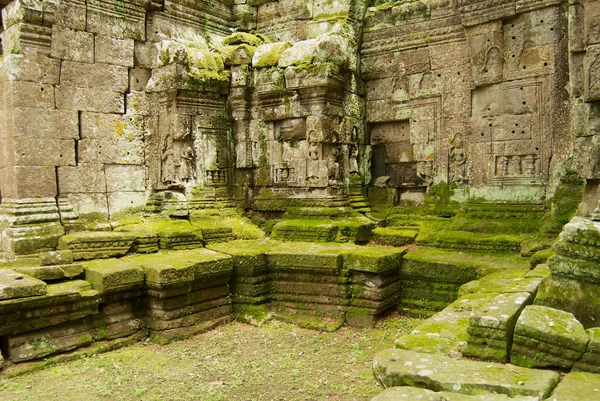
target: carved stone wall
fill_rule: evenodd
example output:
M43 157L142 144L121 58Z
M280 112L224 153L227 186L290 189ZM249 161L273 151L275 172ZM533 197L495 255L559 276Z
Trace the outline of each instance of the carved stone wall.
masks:
M175 190L189 197L218 193L251 208L257 199L287 197L342 198L353 185L371 186L377 181L401 193L416 188L421 191L438 182L456 183L465 196L504 200L542 200L553 181L551 171L575 155L582 178L597 179L598 69L600 55L597 22L600 10L596 2L526 1L375 1L301 2L293 0L164 1L52 1L41 3L28 0L11 3L3 9L2 115L0 176L2 200L42 198L51 203L73 206L76 212L111 214L143 204L154 191Z
M543 199L552 166L566 161L570 155L570 139L568 110L565 105L567 78L566 26L565 7L558 1L524 2L459 1L456 6L449 2L414 2L406 3L388 3L368 9L365 21L364 43L361 49L367 101L366 121L371 125L371 144L376 145L379 126L410 126L410 139L401 153L416 163L421 163L421 175L426 174L426 161L433 161L431 182L447 181L469 186L471 193L499 193L494 187L509 189L500 198L522 200L519 188L540 186L541 190L529 193L528 197Z

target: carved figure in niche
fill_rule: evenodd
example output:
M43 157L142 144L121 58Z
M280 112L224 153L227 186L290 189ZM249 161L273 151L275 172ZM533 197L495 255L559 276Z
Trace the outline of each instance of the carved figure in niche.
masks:
M359 174L358 159L358 146L354 145L350 145L349 160L349 174L351 175L355 174Z
M308 148L308 156L307 175L306 180L311 181L318 180L320 174L317 172L319 171L318 160L320 160L320 148L319 143L315 141L315 132L311 131L308 136L309 145Z
M457 136L454 141L451 147L450 152L450 158L452 170L451 177L451 182L456 182L462 184L467 182L467 164L466 166L467 156L462 139Z
M417 176L422 183L428 186L433 183L433 161L417 161Z
M196 178L196 171L194 163L195 159L194 151L190 145L186 146L181 155L181 162L179 168L179 174L178 179L182 182L188 182L195 178Z
M523 169L524 175L529 176L534 176L535 174L536 166L535 168L536 162L536 160L534 155L528 154L530 155L526 155L523 159Z
M340 165L339 160L340 152L337 146L334 146L331 150L329 156L327 160L327 167L329 183L332 184L336 184L340 177Z
M163 183L168 184L172 184L176 182L176 171L174 157L173 138L172 140L171 134L167 134L163 142L163 145L161 151L161 178Z
M501 175L503 176L507 176L508 174L508 168L509 160L508 156L502 156L501 165Z
M314 160L319 160L320 156L319 151L318 142L315 142L314 139L315 134L314 131L311 131L308 136L309 142L309 146L308 153L309 159Z
M511 157L510 158L508 166L508 175L513 176L520 176L522 172L521 167L521 156L517 155L515 155Z

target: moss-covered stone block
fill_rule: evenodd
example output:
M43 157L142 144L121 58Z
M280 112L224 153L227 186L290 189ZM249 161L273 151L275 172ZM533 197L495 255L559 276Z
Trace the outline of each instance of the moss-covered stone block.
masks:
M145 272L146 285L153 288L160 288L190 284L195 280L200 280L204 277L220 273L231 274L232 268L232 261L230 256L205 249L193 249L195 250L177 251L162 251L157 254L145 255L138 255L127 258L127 262L141 266Z
M117 259L104 259L85 262L84 266L85 270L85 279L91 284L93 289L98 291L102 294L131 290L143 287L145 278L143 267L129 261Z
M489 300L475 309L469 318L467 345L462 351L463 355L502 362L507 362L513 339L513 334L517 320L523 309L533 301L533 293L525 292L499 294Z
M403 262L403 256L407 253L406 249L399 249L384 247L358 246L348 252L342 251L343 266L347 269L357 271L376 273L392 270L399 270Z
M516 365L530 367L547 367L556 366L568 369L583 355L586 350L589 338L582 325L571 313L539 305L532 305L525 308L521 314L515 327L514 342L511 357L511 362Z
M19 267L15 268L16 271L44 281L53 281L73 278L78 276L83 273L83 265L79 263L72 263L70 264L61 265L41 266Z
M534 304L541 305L570 312L586 327L593 327L597 325L600 320L600 285L555 274L544 279L540 285L535 299Z
M47 291L47 285L42 281L33 277L10 270L4 269L0 271L0 300L6 300L18 298L23 298L46 295Z
M461 286L459 292L459 296L469 293L483 292L500 293L513 293L526 292L535 294L542 280L542 277L526 277L530 270L523 268L512 268L492 273L477 280L474 280Z
M428 353L437 353L448 354L458 352L468 337L469 318L473 311L485 304L497 294L467 294L449 305L418 326L409 334L405 334L398 338L395 343L395 347L398 348Z
M434 354L426 354L412 351L397 349L390 349L378 353L375 357L373 368L375 376L384 387L404 386L421 387L438 391L448 391L471 395L486 393L506 394L510 397L526 396L546 398L559 381L559 375L553 371L535 370L495 363L453 359L446 356Z
M414 230L400 229L384 227L378 227L373 230L373 241L381 245L401 246L406 244L413 243L416 238L418 234L418 230Z
M99 231L97 232L79 232L66 235L60 238L58 248L72 251L75 260L84 260L124 256L132 247L135 237L133 234L123 232Z
M292 46L292 44L288 42L275 42L258 46L254 55L252 59L252 66L255 68L264 68L273 67L278 66L281 55L284 51Z
M600 327L595 327L585 330L589 337L589 341L585 352L573 366L571 370L574 371L580 371L596 373L600 373Z
M269 265L274 269L283 268L312 269L317 271L322 270L327 270L335 272L339 272L342 267L342 260L341 251L346 250L353 250L357 246L349 244L323 243L317 243L298 242L294 243L283 243L267 252L267 257Z
M233 45L246 44L255 47L265 43L265 36L258 36L250 33L244 32L235 32L230 35L222 39L222 43L225 45Z
M574 372L564 376L561 381L556 387L553 392L550 400L555 401L569 401L592 400L598 399L600 391L600 376L596 374L580 372Z

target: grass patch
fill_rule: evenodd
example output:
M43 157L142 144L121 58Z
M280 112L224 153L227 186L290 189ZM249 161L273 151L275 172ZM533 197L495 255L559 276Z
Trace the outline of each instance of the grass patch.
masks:
M163 346L145 342L119 350L54 366L22 376L0 380L0 400L58 400L62 401L88 399L103 400L198 400L209 401L232 400L271 400L275 399L296 400L368 400L382 391L373 377L371 366L375 353L393 346L393 341L402 334L410 332L420 321L394 315L382 320L375 329L360 329L345 327L333 333L318 332L275 321L257 327L235 322L189 339Z

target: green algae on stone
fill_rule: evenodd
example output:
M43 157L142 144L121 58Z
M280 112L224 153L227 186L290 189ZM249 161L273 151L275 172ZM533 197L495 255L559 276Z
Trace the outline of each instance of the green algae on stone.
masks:
M376 354L373 366L375 377L385 387L404 386L421 387L436 391L448 391L471 395L486 393L506 394L510 397L527 396L544 398L548 396L559 380L558 374L552 371L536 370L489 362L484 362L465 360L456 360L442 355L421 353L412 351L396 349L389 349Z
M125 232L101 231L97 232L78 232L66 235L60 238L58 248L73 251L74 260L117 257L125 255L131 248L135 239L135 235Z
M72 263L68 264L60 264L44 266L15 267L13 270L44 281L68 279L79 276L83 271L83 266L79 263Z

